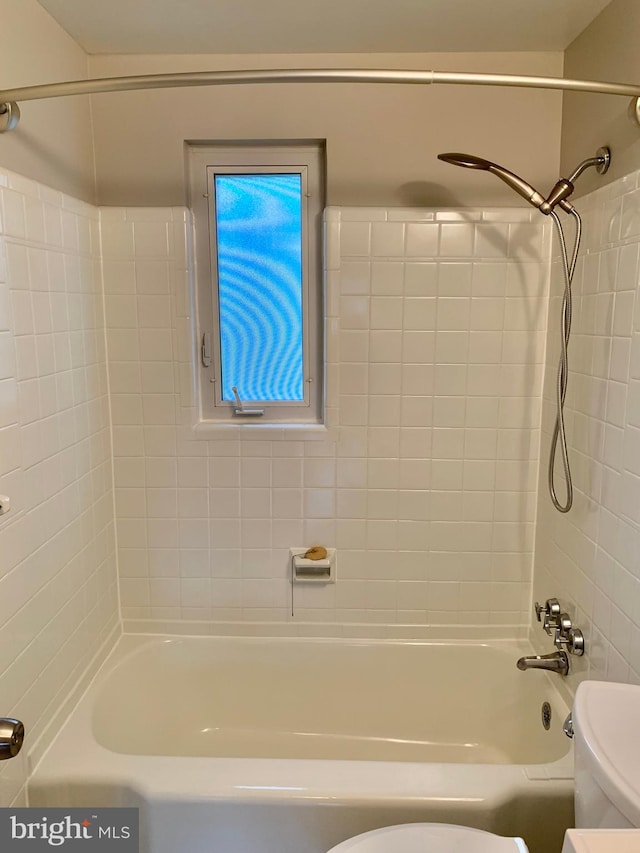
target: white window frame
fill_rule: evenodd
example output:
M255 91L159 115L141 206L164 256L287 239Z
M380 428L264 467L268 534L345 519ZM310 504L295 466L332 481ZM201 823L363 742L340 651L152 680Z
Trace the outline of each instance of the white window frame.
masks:
M198 423L216 425L319 425L323 423L324 376L323 360L322 228L324 147L322 143L307 141L303 143L222 143L188 144L189 204L193 215L195 243L195 262L196 316ZM285 174L300 174L302 194L302 252L304 401L242 400L243 408L262 410L262 415L239 414L237 403L222 400L221 364L217 269L216 227L214 203L214 181L217 174ZM211 363L207 366L203 352L205 339L209 345L207 354Z

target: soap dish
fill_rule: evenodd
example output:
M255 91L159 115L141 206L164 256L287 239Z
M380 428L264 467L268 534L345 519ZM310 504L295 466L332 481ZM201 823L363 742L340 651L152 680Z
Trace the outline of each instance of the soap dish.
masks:
M292 583L335 583L336 577L336 549L328 548L326 558L319 560L306 559L304 555L308 549L300 546L300 548L290 548Z

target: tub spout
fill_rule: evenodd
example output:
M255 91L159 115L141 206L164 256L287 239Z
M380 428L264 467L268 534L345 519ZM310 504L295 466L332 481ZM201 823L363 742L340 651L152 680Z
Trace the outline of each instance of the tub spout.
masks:
M545 655L538 655L522 657L517 661L517 666L519 670L525 671L529 669L541 669L559 673L561 675L566 676L569 671L569 660L565 650L561 650Z

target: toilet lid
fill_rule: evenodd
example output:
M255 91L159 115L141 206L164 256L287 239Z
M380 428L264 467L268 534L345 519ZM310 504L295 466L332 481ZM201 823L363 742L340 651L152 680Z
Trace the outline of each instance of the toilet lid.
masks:
M345 841L331 849L328 853L528 853L523 839L498 836L484 831L456 825L432 823L416 823L387 827L362 834Z

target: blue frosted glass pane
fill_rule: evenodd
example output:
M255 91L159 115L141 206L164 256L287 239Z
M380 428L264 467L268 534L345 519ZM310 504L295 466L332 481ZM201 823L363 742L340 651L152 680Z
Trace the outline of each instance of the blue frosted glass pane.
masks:
M222 388L222 400L234 401L232 386L236 384L241 400L303 401L302 251L301 176L297 174L217 175L215 179L215 204L217 239Z

